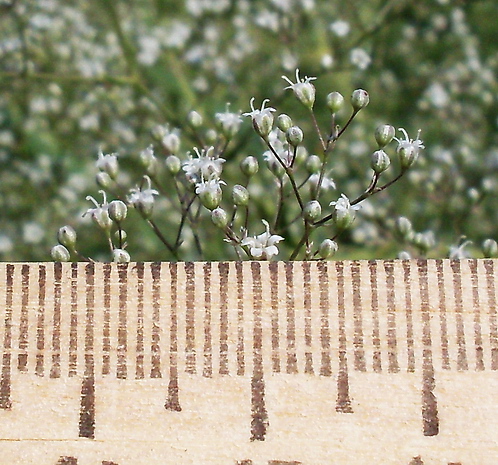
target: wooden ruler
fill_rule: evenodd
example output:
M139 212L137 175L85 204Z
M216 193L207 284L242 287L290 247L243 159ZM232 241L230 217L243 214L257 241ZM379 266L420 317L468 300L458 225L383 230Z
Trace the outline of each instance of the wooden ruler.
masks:
M0 264L0 335L1 365L0 392L0 464L73 465L291 465L356 464L381 465L498 465L498 333L496 260L407 261L282 262L75 264L33 263Z

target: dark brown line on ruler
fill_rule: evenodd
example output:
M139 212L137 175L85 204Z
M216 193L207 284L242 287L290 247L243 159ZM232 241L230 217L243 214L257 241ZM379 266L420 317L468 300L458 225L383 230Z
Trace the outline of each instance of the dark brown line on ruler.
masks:
M52 365L50 373L50 378L59 378L61 375L60 359L61 355L60 353L61 347L60 339L61 313L61 290L62 268L62 263L54 263L54 312L53 321L52 344Z
M38 376L44 376L44 360L45 338L45 310L46 288L46 265L40 264L38 268L38 300L37 323L36 343L37 349L35 372Z
M421 314L423 326L422 335L423 353L422 382L422 408L423 430L424 436L436 436L439 432L439 424L437 400L434 393L435 387L435 375L432 357L432 348L431 329L430 324L431 320L429 302L428 272L426 259L417 261L420 291L421 307Z
M21 268L21 309L19 329L19 337L18 370L22 372L27 372L27 367L28 355L27 351L28 345L28 313L29 291L29 284L30 266L27 264L23 264Z
M102 461L102 465L119 465L116 462L110 461Z
M442 368L448 371L451 367L450 363L449 350L448 325L447 320L446 301L444 275L443 261L440 259L435 260L438 288L439 296L440 331L442 358Z
M498 335L497 312L496 292L494 270L494 262L490 259L483 260L486 273L486 282L488 301L490 332L491 360L491 370L498 370Z
M102 374L106 375L110 374L111 370L110 356L111 350L111 337L110 339L111 331L110 326L111 292L111 285L110 281L112 268L110 263L105 263L103 266L104 281L103 279L104 291L103 295L104 299L103 320L103 335L102 348L103 352L102 357Z
M361 290L361 283L360 266L359 262L355 261L351 263L351 272L353 292L353 313L354 335L353 341L355 362L355 369L362 372L366 372L366 364L364 350L364 343L362 311Z
M186 333L185 352L185 371L190 374L196 374L196 368L195 337L195 268L193 262L187 262L184 264L186 276L186 322L185 329Z
M303 304L304 308L304 322L305 326L304 330L305 350L305 366L304 371L308 374L313 374L314 372L313 366L312 345L311 311L311 274L310 272L311 266L310 262L303 262L302 265L303 274L304 296Z
M468 262L471 273L472 293L472 298L474 314L474 342L476 354L476 360L475 371L484 371L485 367L484 362L483 338L482 333L480 308L479 289L478 271L477 270L478 264L477 260L473 259Z
M424 463L421 458L421 456L415 456L417 457L412 457L414 458L410 461L409 465L424 465Z
M280 373L281 371L279 348L280 347L279 330L279 289L278 266L278 262L271 262L267 265L269 266L270 280L270 291L271 313L271 340L272 362L272 369L274 373Z
M457 360L457 370L461 371L468 370L468 364L466 350L466 343L465 338L464 323L462 314L463 310L462 284L460 260L451 260L450 264L453 274L454 295L455 303L456 320L457 340L458 349Z
M203 376L208 378L212 376L213 372L212 341L212 335L211 331L212 319L211 290L211 284L212 262L206 262L203 266L204 301L204 345L203 349L204 353Z
M79 425L79 437L94 439L95 435L95 390L94 357L94 324L95 302L95 266L93 263L85 264L85 285L86 304L85 327L85 369L82 383Z
M414 372L415 370L414 332L413 323L413 312L411 300L411 291L410 287L411 277L411 265L409 260L402 260L403 274L403 279L405 287L405 304L406 324L407 352L407 372Z
M127 338L127 303L128 295L127 288L128 284L127 280L128 270L128 263L119 263L117 266L119 286L119 290L118 339L117 362L117 370L116 375L118 379L127 379L127 360L126 362L128 345Z
M328 264L323 261L317 262L319 285L319 296L320 318L320 333L321 355L321 359L320 376L331 376L332 372L331 367L331 356L330 352L331 348L331 342L329 322L329 314L330 310L329 295ZM342 283L343 281L343 274L342 276Z
M78 307L78 263L71 263L70 300L71 299L70 307L69 350L69 363L68 376L73 378L77 373L77 343Z
M370 278L371 302L371 306L373 318L372 341L374 347L373 356L373 370L378 373L382 372L382 362L380 338L379 311L378 291L377 274L377 262L372 260L368 262L368 266Z
M286 291L287 334L286 336L287 340L287 361L286 372L289 374L294 374L298 372L297 365L296 340L295 308L294 290L293 281L293 262L286 262L284 265L285 269Z
M136 345L136 353L135 376L136 379L145 379L144 361L145 356L144 353L145 348L144 339L144 282L145 268L144 263L140 262L135 265L137 276L137 322Z
M244 286L243 267L242 262L239 261L235 263L237 287L237 305L238 309L237 316L237 326L238 330L237 341L237 375L241 376L245 374L245 364L244 325Z
M6 264L6 300L5 304L4 333L2 365L2 370L0 382L0 409L9 409L12 407L11 396L11 360L12 338L12 321L13 299L13 284L15 268L13 264Z
M229 324L228 315L228 286L229 264L225 262L220 262L218 266L220 278L220 353L220 358L219 375L229 375L228 358L228 328Z
M253 374L251 380L251 410L252 414L251 425L251 441L264 441L269 423L265 402L265 385L263 373L263 351L262 304L261 264L258 262L251 262L251 268L253 285L252 286L254 319L253 336Z
M268 465L301 465L302 463L303 462L296 461L292 461L274 460L269 460L268 463Z
M345 302L344 275L343 262L337 261L336 263L338 302L337 300L338 309L337 307L339 345L338 349L339 361L339 372L337 378L337 392L336 411L340 413L353 413L349 391L349 381L347 355L346 321ZM321 272L326 264L325 262L318 262L320 272L319 276L320 280L320 288L322 288L322 283ZM328 290L328 281L327 283L327 292Z
M396 308L395 304L396 300L395 295L394 263L391 261L384 261L384 268L386 275L387 307L387 318L388 330L387 334L388 354L388 373L396 373L400 371L397 352L396 318Z
M168 392L167 399L165 403L165 409L173 411L181 411L181 407L179 399L178 368L177 361L178 353L178 318L177 314L178 302L178 267L177 263L169 263L170 275L170 289L171 297L170 320L170 359Z
M68 456L61 456L57 462L56 465L77 465L78 463L78 461L76 457Z
M159 262L151 263L152 285L152 304L153 308L152 315L152 328L151 351L151 372L150 377L156 379L162 377L161 368L160 341L160 307L161 263Z

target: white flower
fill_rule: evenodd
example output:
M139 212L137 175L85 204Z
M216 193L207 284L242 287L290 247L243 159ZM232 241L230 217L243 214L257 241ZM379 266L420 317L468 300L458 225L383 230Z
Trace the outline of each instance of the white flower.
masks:
M336 187L335 183L331 177L327 176L323 176L321 184L321 189L327 191L331 189L335 189ZM318 182L320 177L319 173L315 173L311 175L310 176L308 180L308 181L315 190L318 186Z
M451 259L462 259L469 258L471 255L465 248L472 244L472 241L462 239L459 245L455 245L451 246L449 251L448 258Z
M339 37L343 37L347 35L350 31L350 27L349 23L343 20L338 20L330 24L330 29L335 35Z
M202 204L207 208L211 210L219 206L222 196L222 192L221 185L226 185L226 183L219 179L214 178L207 181L202 180L202 182L196 184L196 188L195 191L201 200Z
M86 199L92 202L96 206L87 210L82 216L90 215L92 219L97 225L103 229L109 229L112 225L112 221L109 216L108 211L108 205L105 191L101 190L98 192L101 193L103 197L103 201L101 205L91 196L87 196Z
M96 163L96 166L99 171L104 171L113 179L117 176L118 168L117 153L105 154L100 150L98 155L98 159Z
M329 206L334 206L335 209L333 214L333 218L334 222L339 229L345 229L349 227L353 223L355 216L355 212L361 208L360 205L351 205L349 198L345 194L341 194L341 197L336 201L331 202Z
M406 169L410 167L416 160L419 154L420 150L425 148L423 141L419 139L419 138L421 132L420 128L417 133L417 138L414 140L409 138L408 134L404 128L398 128L404 135L406 139L399 139L395 137L394 138L398 143L397 151L400 161L402 169Z
M215 148L211 146L207 149L203 149L200 151L196 148L193 149L197 157L193 158L189 151L189 160L183 163L183 169L188 179L194 183L201 182L202 179L208 179L219 178L222 171L222 164L226 161L222 158L216 158L211 155Z
M361 70L365 70L370 64L372 60L370 56L364 49L360 48L353 48L350 53L350 60L352 64Z
M271 259L271 257L278 254L279 252L276 244L285 238L278 235L271 235L268 221L262 220L266 228L266 232L254 237L247 237L242 240L241 246L248 246L250 254L253 258L267 259Z
M154 200L154 195L159 195L159 192L156 190L151 188L151 181L148 175L143 177L145 181L147 186L145 189L141 187L132 188L128 197L128 202L132 205L147 217L151 215L155 199Z
M296 83L293 83L290 79L285 76L282 76L283 79L287 81L290 85L284 89L292 89L297 99L305 106L309 109L313 107L315 99L315 95L316 91L314 86L309 82L316 79L316 77L305 77L304 79L300 79L299 74L299 69L296 69Z
M223 113L216 113L215 116L216 120L217 120L224 135L229 138L233 137L238 131L241 125L242 119L239 113L229 112L228 109L229 104L227 104L227 110Z
M270 101L267 99L263 100L262 104L261 109L254 109L254 102L255 98L254 97L250 99L251 112L243 113L243 116L251 117L254 129L261 137L266 138L272 129L273 123L273 117L272 112L277 111L271 107L265 108L266 103Z

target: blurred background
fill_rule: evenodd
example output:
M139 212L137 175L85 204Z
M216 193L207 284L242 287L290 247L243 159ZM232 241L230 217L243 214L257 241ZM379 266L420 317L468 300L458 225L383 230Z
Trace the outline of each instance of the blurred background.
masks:
M143 173L139 153L155 141L150 134L156 126L169 124L181 134L181 159L196 145L196 138L186 125L188 113L193 109L203 116L203 130L216 129L215 114L226 111L250 112L249 101L254 96L258 107L265 97L280 112L288 113L303 128L308 155L318 150L307 113L287 89L282 74L293 80L296 67L303 76L317 76L316 118L327 129L331 117L324 100L329 92L339 91L348 99L354 89L363 88L370 93L370 104L355 119L334 152L329 169L337 188L324 195L323 206L345 193L352 199L368 186L371 154L376 148L374 129L383 123L405 128L412 139L420 128L425 147L413 169L399 182L373 198L361 209L352 229L340 237L339 258L394 258L404 249L414 256L445 257L467 238L472 242L461 252L482 257L480 246L485 239L498 239L498 3L494 0L459 1L433 0L424 1L256 0L115 0L0 0L0 261L48 260L60 226L67 224L78 230L78 248L86 255L109 261L106 240L83 213L92 206L85 198L88 194L101 199L95 179L98 152L119 153L120 186L132 187L139 184ZM249 154L259 158L263 172L263 146L246 118L227 150L224 177L229 186L242 181L238 163ZM126 228L132 260L167 260L173 258L141 218L130 214ZM272 215L273 189L269 172L252 182L253 215L248 226L251 234L262 233L261 219ZM409 218L415 231L427 238L424 248L402 243L393 225L400 216ZM178 217L168 199L158 203L153 216L166 234ZM208 236L204 259L234 258L221 237ZM181 259L200 259L186 237ZM173 190L173 184L164 176L163 190ZM339 125L346 122L349 110L339 115ZM113 192L113 198L123 198L123 192Z

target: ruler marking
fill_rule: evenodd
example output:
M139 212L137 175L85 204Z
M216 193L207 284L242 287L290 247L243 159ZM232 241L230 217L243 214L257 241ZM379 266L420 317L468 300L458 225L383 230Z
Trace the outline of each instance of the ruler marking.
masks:
M160 332L160 295L161 291L160 287L161 279L161 262L155 262L151 264L152 284L152 324L151 347L151 367L150 378L157 379L162 377L161 368ZM175 319L176 317L176 304L175 306Z
M36 346L37 350L35 372L39 376L44 376L44 360L45 338L45 309L46 287L46 265L40 264L38 268L38 302L36 336Z
M186 262L184 265L186 276L186 325L185 329L186 333L185 354L185 371L190 374L196 374L196 368L195 337L195 310L194 306L195 302L195 264L192 262Z
M70 316L69 339L69 358L68 377L74 377L77 373L77 339L78 331L77 333L78 315L78 263L72 263L71 266L70 291ZM44 324L41 320L39 324L43 325Z
M102 349L103 353L102 356L102 375L108 375L111 371L110 363L111 341L110 336L111 332L110 327L111 288L110 284L111 272L111 268L110 264L103 264L104 283L103 298L104 298L103 321Z
M117 370L116 375L118 379L127 379L127 351L128 347L127 336L127 303L128 295L127 291L128 263L121 263L117 265L118 273L119 293L118 297L119 301L118 326Z
M411 306L411 292L410 287L411 273L410 262L407 260L403 260L403 278L405 286L405 306L406 320L407 354L408 358L407 371L411 373L415 371L415 357L414 344L413 321L413 312Z
M52 342L52 367L50 373L50 378L59 378L61 374L60 371L60 356L61 358L60 349L60 336L61 314L61 290L62 268L62 263L54 263L54 312L53 319Z
M70 456L61 456L58 461L56 465L76 465L79 463L78 462L77 458Z
M237 375L242 376L245 374L245 356L244 327L244 288L243 269L242 262L239 261L235 263L236 272L237 292L237 363Z
M286 292L286 300L287 332L286 336L287 340L287 363L286 370L287 374L294 374L298 372L297 365L296 340L295 309L295 305L293 285L293 262L287 262L284 264L285 270Z
M181 412L181 407L179 399L178 366L178 318L177 314L178 298L178 267L176 263L169 263L170 273L170 286L171 296L170 319L170 368L168 388L168 394L165 406L166 410Z
M431 321L429 303L429 290L428 283L427 262L424 260L417 261L421 304L421 312L423 328L423 333L422 342L423 346L422 387L422 406L423 432L424 436L434 436L439 434L439 424L437 400L434 393L435 387L435 375L432 354L432 343L430 321Z
M212 340L211 327L212 323L211 306L211 269L212 265L211 262L206 262L203 266L204 298L204 357L203 376L208 378L212 377L213 371Z
M486 275L486 280L489 314L490 335L491 357L491 370L498 370L498 335L497 312L496 294L494 270L494 264L493 260L485 259L484 264Z
M86 307L85 330L85 370L82 382L79 427L79 437L95 439L95 405L94 344L94 329L95 295L95 267L94 263L85 264L86 290Z
M370 280L371 302L371 308L373 317L372 341L374 346L373 357L373 368L374 372L378 373L382 372L381 340L380 337L379 308L378 286L377 269L377 262L372 260L368 262L369 276Z
M345 295L343 263L336 261L338 301L338 309L337 314L338 318L339 346L338 350L339 358L339 370L337 378L337 392L336 411L340 413L353 413L349 391L349 380L347 354L346 322L345 301ZM326 262L318 262L319 267L326 271ZM322 279L322 273L319 274L320 282Z
M262 342L263 338L262 317L262 297L261 264L258 262L251 262L251 268L253 283L253 309L254 315L253 338L253 374L251 380L251 410L252 414L251 425L251 441L264 441L269 423L265 402L265 384L263 374L263 352Z
M364 349L363 321L362 314L361 285L360 263L354 260L351 264L351 272L353 292L353 311L354 333L353 343L354 351L355 369L362 372L366 372L366 365Z
M460 260L451 260L450 265L453 275L454 297L455 303L457 339L458 350L457 361L457 370L461 371L468 370L468 364L466 350L466 346L464 324L462 313L463 311L463 303L462 290L461 273Z
M304 323L305 327L304 330L305 352L305 366L304 370L306 374L314 374L313 363L312 340L311 308L311 275L310 271L311 267L310 262L303 262L302 266L303 272L304 296L303 307L304 305Z
M328 266L326 262L321 261L317 263L319 274L319 284L320 294L319 298L320 316L320 333L321 355L321 359L320 376L331 376L332 372L331 367L331 357L330 353L331 345L330 329L329 324L329 313L330 309L329 298L329 289ZM338 287L340 287L339 280L342 280L343 285L343 277L342 272L338 278Z
M387 321L388 327L387 334L388 356L388 373L398 373L400 369L397 352L396 318L395 305L396 300L395 287L394 263L391 261L386 261L384 264L384 268L386 275L387 305Z
M279 330L279 290L278 262L271 262L268 264L270 275L270 289L271 311L271 340L272 362L272 368L274 373L280 373L281 371L279 349L280 351Z
M137 318L136 341L136 352L135 375L135 379L145 379L145 371L144 364L145 356L144 352L145 348L144 337L144 282L145 268L143 263L137 263L135 267L137 275Z
M475 371L484 371L485 367L484 362L484 358L483 341L481 321L479 291L478 268L478 264L477 260L469 260L468 264L471 271L472 295L472 300L474 315L474 340L476 355L476 360Z
M18 358L18 370L25 373L27 370L28 355L27 351L28 345L28 313L30 266L27 264L23 264L21 268L21 310L19 326L19 334L18 345L19 349Z
M12 337L12 320L13 298L13 283L15 268L13 264L7 264L6 269L6 300L4 326L4 344L3 342L4 351L2 359L2 370L0 384L0 408L6 410L11 409L12 405L11 396L11 359Z
M220 262L218 265L220 280L220 342L220 358L219 375L229 375L228 358L228 353L229 349L228 344L228 331L229 327L228 308L228 290L229 264L225 262Z
M444 275L443 260L435 260L438 288L440 323L440 333L442 356L442 366L443 370L450 370L449 343L448 330L446 306L445 284Z

